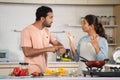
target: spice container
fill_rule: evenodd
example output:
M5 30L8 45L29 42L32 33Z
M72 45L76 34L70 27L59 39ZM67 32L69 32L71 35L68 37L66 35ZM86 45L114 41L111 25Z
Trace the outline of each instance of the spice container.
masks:
M109 25L109 17L106 17L106 25Z
M20 68L23 69L29 70L28 69L28 63L18 63L20 64Z
M19 76L28 76L29 75L28 68L28 63L19 63L21 67L21 72L20 70Z
M105 16L101 16L101 23L104 25L106 25L107 19L107 17Z
M115 16L109 16L109 25L115 25Z
M113 37L109 35L108 36L108 43L113 43L114 41L113 42Z
M97 16L99 24L100 22L101 24L101 16Z

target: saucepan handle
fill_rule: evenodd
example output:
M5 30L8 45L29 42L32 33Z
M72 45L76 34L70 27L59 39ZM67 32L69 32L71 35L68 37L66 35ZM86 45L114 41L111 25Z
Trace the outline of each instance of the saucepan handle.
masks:
M109 61L109 59L104 59L104 61Z
M82 60L82 63L84 61L85 62L89 61L85 58L81 56L78 56L81 58L80 61Z
M88 61L82 59L79 61L83 62L87 62Z

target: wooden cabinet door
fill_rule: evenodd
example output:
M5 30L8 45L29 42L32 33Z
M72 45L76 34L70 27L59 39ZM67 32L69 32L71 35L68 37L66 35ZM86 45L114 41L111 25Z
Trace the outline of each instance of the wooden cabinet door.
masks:
M32 3L45 4L54 4L55 2L55 0L24 0L24 3Z
M87 0L87 4L91 4L102 5L107 5L108 4L109 5L120 4L120 0Z
M55 3L58 4L87 4L87 0L56 0Z
M16 3L23 3L23 0L0 0L0 2L5 2Z

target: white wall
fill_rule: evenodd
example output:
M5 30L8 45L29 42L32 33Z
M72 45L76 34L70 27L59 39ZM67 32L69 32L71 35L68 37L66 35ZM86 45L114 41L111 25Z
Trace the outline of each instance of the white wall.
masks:
M20 48L20 34L19 32L15 32L12 30L21 30L28 25L33 23L35 20L35 12L38 7L42 5L24 4L6 4L0 3L0 49L8 49L10 50L11 60L14 61L14 60L19 61L23 60L23 56L24 56ZM68 24L80 24L80 17L84 16L88 14L93 14L103 16L103 15L110 16L108 15L113 15L113 7L111 6L84 6L62 5L47 5L53 8L54 14L54 22L51 28L49 29L52 31L70 31L75 38L75 46L77 46L77 43L80 38L85 35L87 34L83 32L82 32L81 28L77 27L69 27L65 25ZM53 35L55 35L59 41L61 41L66 48L69 48L68 40L65 34L66 33L61 33L57 34L53 33ZM56 56L54 54L50 54L49 56L49 60L51 61L56 59L52 58Z

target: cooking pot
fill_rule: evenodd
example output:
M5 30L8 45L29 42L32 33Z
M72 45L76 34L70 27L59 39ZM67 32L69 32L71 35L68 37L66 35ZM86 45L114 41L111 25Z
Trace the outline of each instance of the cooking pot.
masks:
M85 58L81 56L78 56L81 58L80 61L84 62L86 65L87 66L90 68L95 67L100 68L105 65L106 61L109 61L109 59L99 60L94 61L90 61Z

